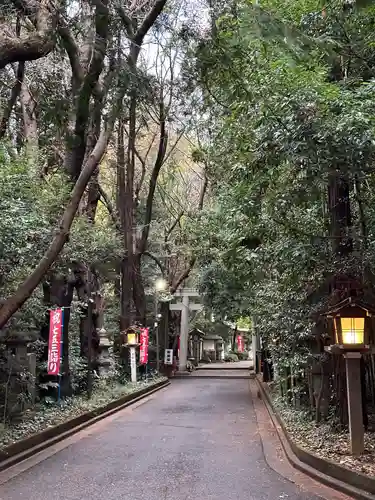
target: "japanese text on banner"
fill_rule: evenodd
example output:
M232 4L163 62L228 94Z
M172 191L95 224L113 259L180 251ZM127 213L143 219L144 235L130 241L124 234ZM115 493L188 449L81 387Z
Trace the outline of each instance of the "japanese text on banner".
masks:
M62 331L62 323L63 313L62 309L56 309L50 311L50 327L49 334L48 357L48 375L58 375L60 370L61 341Z
M243 352L244 350L244 348L243 337L239 335L237 338L237 346L238 352Z
M148 362L148 354L149 334L149 329L147 328L143 328L141 329L140 340L140 364L147 364Z

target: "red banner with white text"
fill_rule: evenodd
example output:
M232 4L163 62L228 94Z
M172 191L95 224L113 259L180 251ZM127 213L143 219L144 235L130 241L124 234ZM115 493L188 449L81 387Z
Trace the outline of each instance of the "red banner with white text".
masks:
M48 357L48 375L59 375L60 367L61 345L62 332L63 320L63 310L61 309L50 310L50 325L49 334Z
M241 352L241 354L244 350L244 346L243 337L239 335L238 337L237 335L237 348L238 352Z
M141 329L140 338L140 364L147 364L148 362L148 356L149 336L149 329L147 328L143 328Z

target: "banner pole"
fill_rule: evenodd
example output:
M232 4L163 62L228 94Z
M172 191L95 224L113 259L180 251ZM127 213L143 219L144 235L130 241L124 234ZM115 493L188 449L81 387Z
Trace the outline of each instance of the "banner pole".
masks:
M58 389L58 403L60 403L61 397L61 384L63 360L63 346L64 326L64 307L62 307L62 317L61 328L60 349L60 368L58 378L59 378Z

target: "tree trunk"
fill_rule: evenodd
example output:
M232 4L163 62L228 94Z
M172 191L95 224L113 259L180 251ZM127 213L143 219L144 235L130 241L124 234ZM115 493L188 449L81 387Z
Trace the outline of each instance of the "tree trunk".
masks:
M232 343L232 351L235 351L236 350L236 346L237 330L237 325L236 325L233 332Z
M81 307L80 330L80 355L87 358L89 350L93 355L92 357L96 359L98 352L99 340L97 332L97 316L98 312L94 306L90 310L88 307L89 300L93 300L95 303L95 297L100 294L100 290L98 276L83 264L79 264L75 270L76 280L76 287L78 298L82 305ZM88 345L88 338L91 337L91 346ZM89 311L91 311L91 317L89 317ZM89 333L89 325L91 329Z
M142 325L146 325L146 298L141 271L141 257L139 254L134 257L133 280L133 295L134 303L136 311L136 321L140 322Z
M1 117L0 124L0 139L4 137L6 133L8 128L9 122L13 109L20 94L22 84L24 76L24 72L25 64L24 62L20 62L17 69L16 76L16 80L12 89L10 97L8 103L5 108Z
M24 134L27 158L31 165L35 168L37 167L38 145L38 129L36 111L37 103L35 99L32 95L26 83L23 81L21 88L20 97L24 126Z
M120 270L120 292L121 297L120 304L120 330L122 331L130 326L131 297L132 293L132 285L133 277L131 268L131 264L128 259L127 246L128 241L126 235L127 227L126 200L127 194L126 190L125 161L124 128L124 120L122 114L120 114L118 126L117 149L117 208L119 216L123 239L124 251L124 255L121 261Z
M352 222L350 204L350 190L348 181L346 177L338 171L335 171L330 174L328 186L328 203L331 221L331 234L333 241L332 245L333 251L336 255L346 255L353 250L353 245L351 231Z
M97 166L91 178L89 183L87 196L86 215L89 222L94 223L98 204L100 199L99 180L99 166ZM90 131L87 143L87 150L86 155L90 155L95 146L96 141L100 134L101 120L102 104L101 100L95 99L95 104L93 108L92 121L90 128Z

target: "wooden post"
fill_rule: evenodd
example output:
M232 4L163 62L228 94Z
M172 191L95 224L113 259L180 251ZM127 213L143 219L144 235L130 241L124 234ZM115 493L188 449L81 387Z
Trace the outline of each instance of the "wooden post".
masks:
M360 369L361 353L357 352L348 352L344 355L346 362L346 370L347 390L348 408L351 454L354 455L359 455L363 453L364 449L364 431L362 405L362 399L361 382Z

